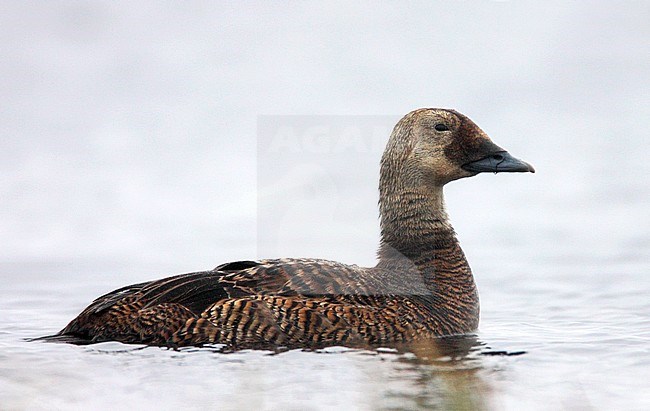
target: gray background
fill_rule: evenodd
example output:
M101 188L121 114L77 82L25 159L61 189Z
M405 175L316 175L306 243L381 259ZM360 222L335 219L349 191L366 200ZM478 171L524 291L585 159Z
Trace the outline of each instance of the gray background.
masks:
M648 102L648 2L568 2L386 3L344 3L276 5L197 2L170 3L130 2L5 2L0 5L1 60L0 155L0 262L11 265L26 262L52 265L115 264L151 277L154 273L206 268L227 260L268 256L262 243L258 251L258 232L268 229L257 222L257 120L259 115L386 115L395 120L412 109L431 106L456 108L473 118L496 142L538 167L536 176L484 176L448 189L450 212L466 248L490 239L489 231L524 219L533 236L542 229L566 239L562 224L576 207L603 207L602 221L583 221L591 233L608 241L622 229L648 223ZM378 236L375 191L363 189L356 200L364 207L348 219L356 233L353 247L338 240L336 231L295 224L296 242L285 236L282 246L284 256L318 256L372 265ZM367 155L375 162L356 168L355 185L376 187L381 147ZM332 209L332 204L315 199L312 220ZM541 199L556 208L551 210L527 200L532 192L543 192ZM337 187L351 187L339 172L330 184ZM307 228L312 233L308 241L299 240ZM334 162L338 153L325 153ZM576 242L586 232L575 232Z

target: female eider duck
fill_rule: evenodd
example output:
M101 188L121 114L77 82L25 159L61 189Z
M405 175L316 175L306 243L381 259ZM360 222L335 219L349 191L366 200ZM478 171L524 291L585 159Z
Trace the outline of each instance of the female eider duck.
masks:
M77 343L93 343L112 340L124 342L166 346L222 344L235 348L278 347L313 347L333 345L388 345L472 332L477 328L479 320L479 299L472 273L446 213L443 198L443 186L451 181L485 172L535 172L532 166L513 157L491 141L487 135L467 117L453 110L439 109L420 109L407 114L395 126L381 160L380 187L381 242L376 267L366 268L318 259L283 259L233 262L220 265L213 270L179 275L124 287L99 297L52 339Z

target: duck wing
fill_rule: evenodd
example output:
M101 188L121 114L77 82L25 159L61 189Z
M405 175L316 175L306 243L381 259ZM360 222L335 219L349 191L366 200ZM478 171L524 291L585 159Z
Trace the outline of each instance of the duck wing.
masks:
M211 304L222 299L262 294L267 295L272 294L285 296L341 294L351 286L350 281L359 276L359 267L345 265L324 260L306 259L277 259L279 260L239 261L222 264L211 270L176 275L157 280L130 285L114 290L95 299L83 312L87 314L99 314L126 299L142 302L142 308L149 308L159 304L172 303L181 304L195 313L200 313Z
M230 292L229 296L270 295L288 297L295 296L313 298L345 295L350 296L361 295L370 296L417 295L426 296L431 295L431 290L427 287L424 273L417 269L410 260L404 258L401 266L365 268L354 265L347 265L333 261L318 259L286 259L262 260L241 270L237 270L242 262L226 264L216 268L227 272L219 281ZM233 271L227 271L232 267Z
M258 295L297 296L311 297L347 294L354 294L370 292L372 279L372 270L359 267L321 259L276 259L272 260L261 260L255 266L251 266L238 270L240 262L226 264L216 268L227 272L219 281L231 292L231 296Z
M96 312L107 308L127 295L136 293L144 303L143 310L162 304L180 304L197 314L202 312L210 305L220 300L258 295L299 296L316 296L346 294L359 292L358 288L362 275L361 268L323 260L309 259L282 259L278 260L240 261L223 264L210 271L183 274L142 284L138 284L120 289L99 298L103 301L97 305Z

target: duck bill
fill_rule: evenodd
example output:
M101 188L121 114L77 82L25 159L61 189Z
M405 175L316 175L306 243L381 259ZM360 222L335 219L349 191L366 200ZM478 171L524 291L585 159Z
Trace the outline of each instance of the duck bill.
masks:
M467 163L462 166L464 170L477 173L486 172L492 172L496 173L501 172L529 172L534 173L535 171L532 165L513 157L506 151L499 151L481 159Z

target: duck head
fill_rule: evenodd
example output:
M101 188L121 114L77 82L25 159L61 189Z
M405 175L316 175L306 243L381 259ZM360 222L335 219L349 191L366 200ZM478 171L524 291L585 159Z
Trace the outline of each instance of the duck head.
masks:
M482 172L534 172L534 168L529 164L512 156L508 152L491 141L487 134L466 116L453 110L431 108L415 110L400 120L393 131L382 160L382 178L384 183L401 181L399 185L423 185L440 187L451 181L475 175Z

